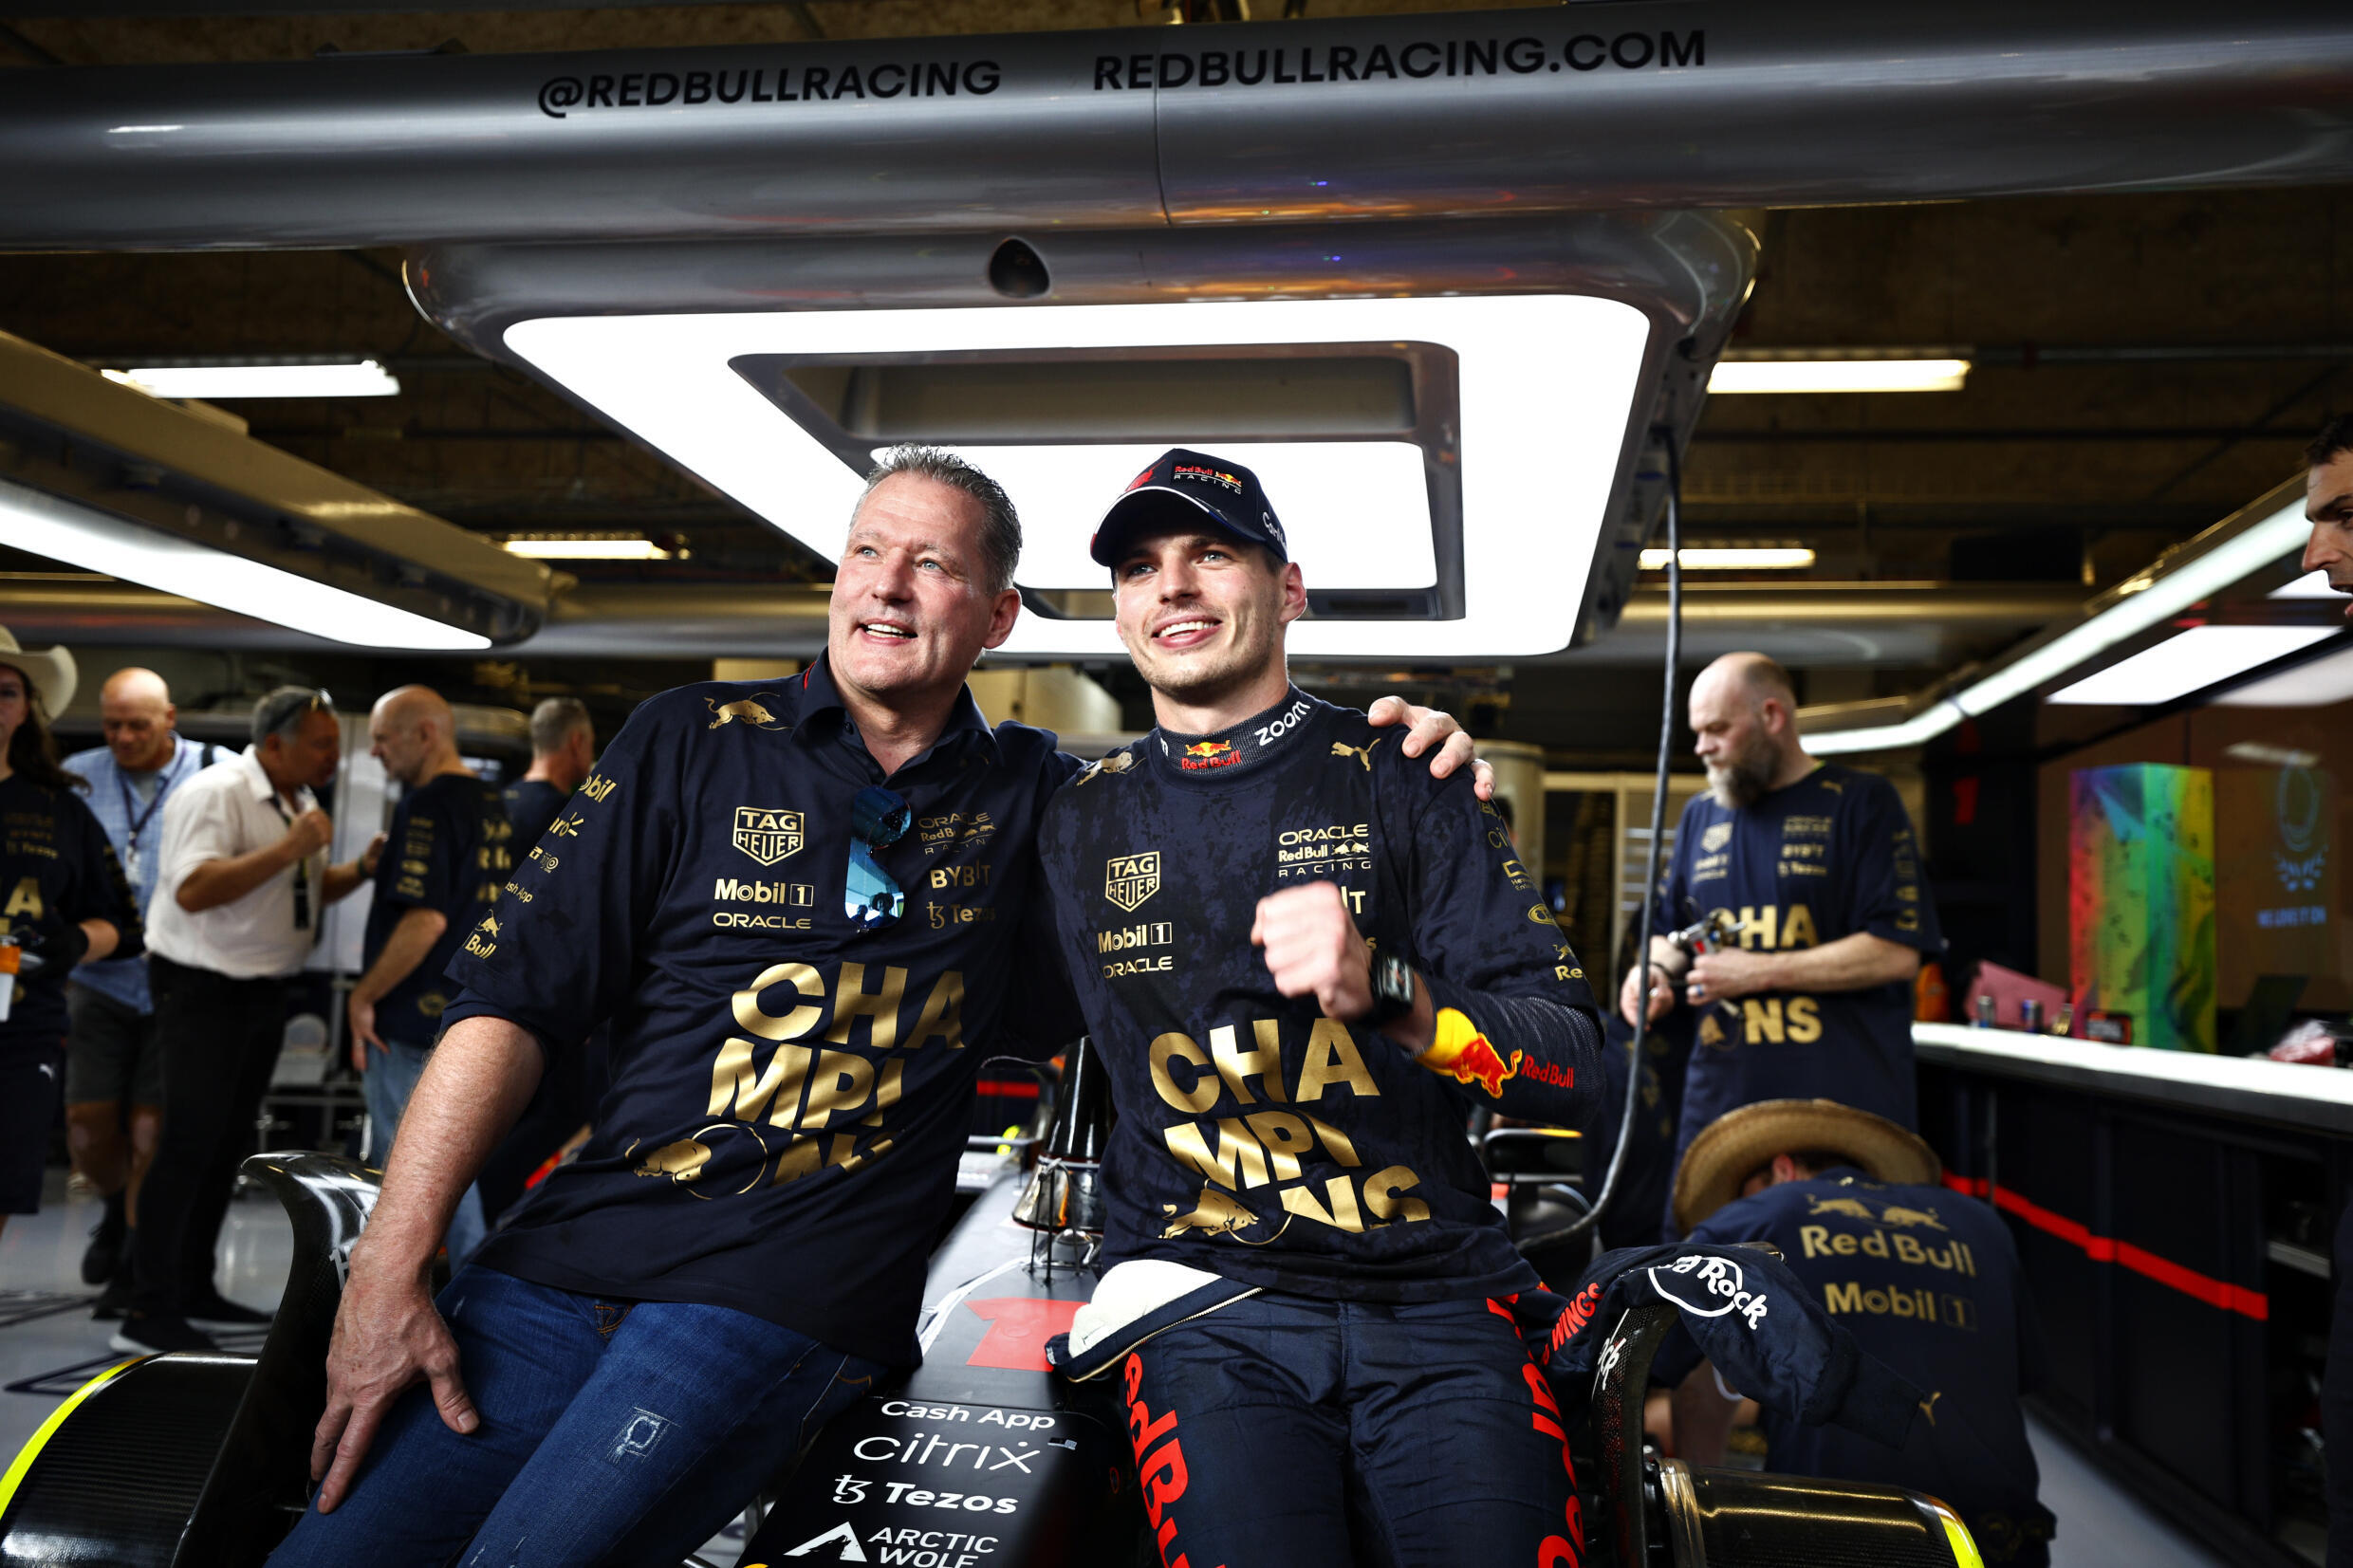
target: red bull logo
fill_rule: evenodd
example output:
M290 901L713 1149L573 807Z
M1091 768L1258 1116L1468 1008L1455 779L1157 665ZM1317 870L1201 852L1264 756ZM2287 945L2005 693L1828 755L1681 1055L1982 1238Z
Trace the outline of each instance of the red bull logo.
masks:
M1198 770L1231 766L1239 760L1233 746L1229 742L1212 740L1188 744L1183 749L1183 755L1178 759L1180 767L1186 770Z
M1436 1016L1433 1046L1418 1059L1423 1065L1466 1084L1475 1084L1491 1098L1500 1098L1505 1081L1519 1075L1524 1054L1515 1050L1507 1061L1471 1020L1457 1009L1442 1008Z

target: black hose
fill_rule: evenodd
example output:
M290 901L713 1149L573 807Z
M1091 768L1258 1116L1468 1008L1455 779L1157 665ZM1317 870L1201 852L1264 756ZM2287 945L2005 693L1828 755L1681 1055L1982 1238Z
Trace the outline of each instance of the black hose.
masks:
M1643 979L1634 1027L1628 1080L1614 1150L1600 1191L1586 1213L1564 1227L1524 1240L1516 1245L1524 1256L1580 1240L1598 1224L1614 1197L1624 1166L1639 1106L1643 1052L1649 1026L1649 957L1668 793L1669 768L1677 718L1675 700L1680 648L1679 459L1672 429L1661 431L1668 480L1666 506L1667 562L1669 600L1660 725L1637 958Z

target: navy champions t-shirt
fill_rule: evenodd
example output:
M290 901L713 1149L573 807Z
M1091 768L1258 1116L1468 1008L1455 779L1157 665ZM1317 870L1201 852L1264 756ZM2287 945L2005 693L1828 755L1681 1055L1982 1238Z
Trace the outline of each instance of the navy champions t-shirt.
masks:
M1047 732L1009 724L989 730L967 692L940 740L886 781L912 809L908 832L874 857L906 894L901 918L862 933L843 910L853 798L885 778L858 737L821 660L803 675L777 682L693 684L639 706L541 840L525 854L496 910L470 931L452 973L467 987L444 1019L493 1014L531 1029L547 1050L573 1050L609 1018L613 1079L580 1157L551 1173L476 1256L489 1266L536 1282L611 1298L691 1301L744 1310L863 1357L911 1364L928 1251L952 1201L980 1059L1013 1046L1016 1021L1047 1050L1077 1035L1065 983L1044 940L1028 944L1045 962L1026 965L1022 915L1034 885L1034 830L1046 797L1077 768Z
M47 789L18 774L0 780L0 933L12 934L26 950L39 954L62 927L95 917L114 924L122 939L116 951L127 955L139 952L141 927L126 878L97 818L72 788ZM69 1026L65 989L69 968L52 960L28 976L0 975L0 986L14 987L9 1019L0 1024L0 1061L41 1060L61 1051Z
M1468 771L1440 782L1362 717L1292 691L1280 706L1215 737L1151 735L1093 766L1048 805L1039 845L1058 935L1120 1114L1105 1157L1106 1259L1164 1258L1251 1284L1312 1296L1401 1302L1463 1299L1534 1287L1538 1278L1511 1245L1464 1128L1473 1106L1575 1127L1602 1081L1598 1015L1584 978L1492 809L1476 802ZM1436 1072L1376 1029L1323 1018L1314 997L1283 998L1249 935L1259 898L1310 879L1337 882L1377 953L1401 953L1424 977L1438 1013L1436 1050L1453 1067Z
M2005 1223L1986 1205L1940 1187L1875 1185L1857 1171L1842 1167L1806 1181L1781 1184L1728 1205L1694 1229L1691 1240L1724 1245L1761 1239L1778 1245L1788 1267L1865 1350L1926 1392L1926 1420L1914 1422L1908 1446L1899 1451L1837 1427L1802 1427L1766 1412L1767 1469L1904 1486L1938 1497L1961 1515L1987 1562L2036 1568L2047 1562L2052 1518L2037 1500L2039 1477L2018 1401L2040 1381L2039 1343L2027 1319L2013 1243ZM1662 1377L1680 1374L1662 1358Z
M377 1031L387 1040L428 1046L438 1033L441 1015L455 990L446 972L470 930L491 910L512 868L512 834L497 789L471 774L438 775L404 791L396 805L374 878L374 892L364 926L364 963L372 965L404 913L411 908L433 908L448 922L427 955L377 1003Z
M1913 827L1892 785L1877 775L1825 764L1800 781L1735 812L1703 793L1686 804L1654 919L1660 932L1683 929L1719 908L1733 916L1742 948L1772 952L1814 948L1861 931L1932 954L1942 948L1933 903L1924 893ZM1893 983L1847 992L1764 993L1698 1005L1677 1154L1702 1127L1730 1111L1766 1098L1824 1098L1867 1110L1911 1129L1917 1121L1910 986Z

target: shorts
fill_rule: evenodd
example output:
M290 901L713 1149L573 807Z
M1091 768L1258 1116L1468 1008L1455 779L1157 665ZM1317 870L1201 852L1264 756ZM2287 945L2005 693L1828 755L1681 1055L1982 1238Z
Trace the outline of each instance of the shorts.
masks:
M139 1013L113 998L83 985L69 982L66 990L70 1029L65 1097L67 1104L129 1101L139 1105L160 1107L163 1102L162 1066L156 1015Z
M28 1047L12 1044L0 1059L0 1214L32 1214L38 1212L51 1133L57 1119L65 1055L64 1047Z

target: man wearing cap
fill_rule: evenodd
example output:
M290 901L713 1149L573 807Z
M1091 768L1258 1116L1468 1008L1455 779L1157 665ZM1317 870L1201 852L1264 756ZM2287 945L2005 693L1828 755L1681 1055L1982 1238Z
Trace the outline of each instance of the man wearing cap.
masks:
M1104 1161L1107 1273L1069 1343L1117 1361L1065 1362L1077 1376L1114 1366L1164 1560L1230 1565L1367 1561L1428 1564L1576 1561L1583 1549L1572 1476L1505 1300L1540 1282L1513 1247L1463 1128L1473 1108L1573 1126L1602 1081L1596 1003L1492 806L1405 762L1362 719L1288 684L1284 629L1306 611L1304 578L1256 476L1231 459L1177 449L1138 478L1101 521L1090 552L1111 574L1119 634L1154 694L1156 729L1096 765L1047 806L1038 841L1060 944L1120 1111Z
M1918 1136L1882 1117L1828 1100L1776 1099L1734 1110L1698 1133L1683 1154L1674 1188L1674 1220L1691 1241L1721 1245L1766 1240L1779 1248L1788 1266L1868 1352L1928 1393L1905 1448L1892 1448L1836 1427L1801 1427L1765 1412L1768 1470L1905 1486L1940 1498L1961 1516L1987 1562L2036 1568L2047 1563L2054 1521L2037 1499L2039 1477L2018 1401L2040 1378L2041 1356L2010 1234L1991 1208L1940 1185L1940 1161ZM1673 1401L1677 1455L1694 1465L1719 1465L1738 1397L1689 1346L1669 1344L1653 1375L1677 1387Z
M1079 767L1043 730L985 721L965 683L975 657L1012 630L1021 525L1003 489L954 455L917 447L888 453L848 519L824 656L787 680L693 684L641 703L460 949L446 1029L416 1091L340 1307L312 1463L321 1492L272 1560L279 1565L479 1561L506 1568L680 1560L722 1526L844 1406L919 1356L915 1334L931 1248L953 1193L981 1060L1007 1046L1052 1049L1079 1033L1053 955L1033 931L1038 814ZM459 1197L557 1053L575 1050L609 1018L615 1079L582 1153L532 1190L435 1301L426 1282Z
M112 1348L132 1354L213 1348L197 1322L231 1327L267 1322L267 1316L225 1298L214 1283L215 1250L241 1161L283 1042L287 981L300 970L314 946L324 907L351 893L373 869L380 839L359 860L327 864L332 824L313 793L332 784L341 757L341 729L326 692L287 686L259 699L251 720L252 744L242 753L205 768L174 791L163 811L149 933L150 973L163 1068L165 1127L142 1189L140 1223L134 1235L132 1295Z
M1630 1023L1646 988L1653 1021L1686 1000L1695 1016L1677 1147L1679 1152L1701 1128L1737 1106L1774 1098L1830 1098L1911 1127L1916 1121L1911 985L1923 956L1942 948L1934 903L1925 895L1914 828L1892 785L1874 774L1819 762L1805 752L1788 673L1761 653L1737 653L1716 659L1693 681L1688 709L1710 789L1687 804L1656 897L1655 932L1671 932L1721 911L1736 929L1736 941L1695 958L1663 934L1654 935L1646 967L1628 970L1621 988L1620 1011Z
M79 793L83 781L60 768L47 718L65 707L75 686L75 664L67 650L27 651L0 627L0 1228L10 1214L38 1212L46 1159L66 1063L66 977L80 960L139 951L140 929L131 895L104 833Z

